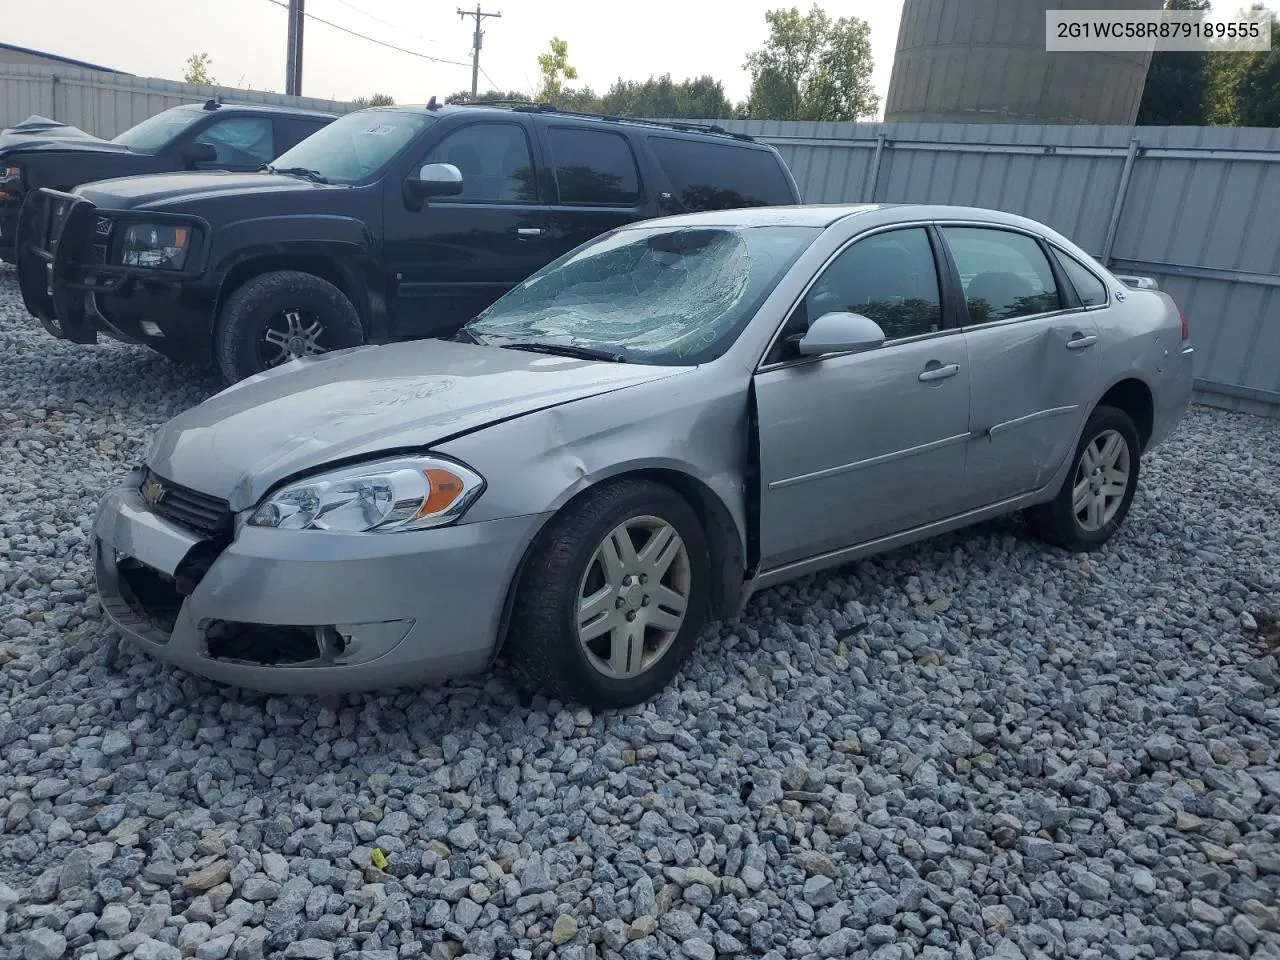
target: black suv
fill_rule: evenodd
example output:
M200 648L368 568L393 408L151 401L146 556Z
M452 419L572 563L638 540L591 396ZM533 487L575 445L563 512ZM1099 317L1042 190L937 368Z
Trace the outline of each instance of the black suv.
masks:
M372 108L345 115L256 173L175 174L121 179L86 185L68 193L41 189L26 203L19 228L19 279L26 307L56 336L82 343L95 343L98 332L151 347L176 360L216 365L229 384L287 360L365 343L447 336L536 270L589 239L627 222L685 211L800 202L795 181L775 148L713 127L626 120L556 111L542 105L438 106Z
M338 115L284 107L223 104L215 99L203 104L180 105L152 116L108 141L66 124L36 116L0 132L0 260L13 261L15 228L24 196L42 186L66 191L79 184L109 178L184 170L216 169L254 171L332 121Z

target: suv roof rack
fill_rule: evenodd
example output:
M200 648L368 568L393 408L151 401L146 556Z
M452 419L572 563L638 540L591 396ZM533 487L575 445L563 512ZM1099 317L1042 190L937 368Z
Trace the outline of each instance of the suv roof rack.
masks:
M725 136L748 142L755 142L754 138L745 134L731 132L716 124L706 124L678 121L665 121L625 117L607 114L560 109L546 102L516 99L479 101L458 106L504 107L517 112L544 113L621 123L629 123L671 129L684 132L699 132Z

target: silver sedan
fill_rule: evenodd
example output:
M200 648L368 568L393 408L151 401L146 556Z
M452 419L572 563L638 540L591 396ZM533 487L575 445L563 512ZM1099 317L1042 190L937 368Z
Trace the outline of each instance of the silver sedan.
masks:
M1190 402L1192 349L1179 307L1147 280L1117 278L1074 243L1039 223L990 210L918 205L818 206L710 212L629 225L584 244L513 289L451 339L358 348L295 362L237 384L161 427L142 465L102 501L95 528L96 573L105 610L118 628L153 655L218 681L274 692L338 692L411 685L485 670L501 651L532 690L594 706L622 706L649 699L679 671L707 621L734 619L755 590L1013 511L1025 511L1032 532L1074 552L1101 547L1122 525L1138 483L1140 457L1171 432Z

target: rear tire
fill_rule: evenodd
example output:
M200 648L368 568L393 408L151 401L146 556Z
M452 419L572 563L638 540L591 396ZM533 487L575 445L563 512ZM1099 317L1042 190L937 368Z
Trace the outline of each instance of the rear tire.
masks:
M248 280L231 294L220 313L214 332L214 356L224 380L231 384L292 359L360 345L365 342L364 329L354 305L336 286L312 274L299 271L282 270L265 273Z
M1030 531L1042 540L1074 552L1087 552L1099 548L1112 538L1127 516L1138 484L1141 442L1133 421L1122 409L1100 405L1089 417L1074 456L1071 469L1054 499L1025 511Z
M517 589L508 647L513 668L530 691L596 708L621 708L643 703L665 688L690 656L707 615L710 590L710 560L706 538L696 513L682 497L663 485L627 477L589 491L571 503L540 533Z

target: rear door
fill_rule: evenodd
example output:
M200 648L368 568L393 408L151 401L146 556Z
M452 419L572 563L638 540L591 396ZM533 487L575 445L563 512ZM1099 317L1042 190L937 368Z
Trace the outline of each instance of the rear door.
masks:
M1082 305L1040 239L1024 232L987 225L941 224L940 231L955 266L965 302L964 329L972 371L972 432L967 471L970 508L993 503L1040 488L1050 479L1068 455L1088 410L1099 373L1096 314Z
M548 122L539 126L557 195L555 215L550 240L552 256L558 256L618 226L652 216L655 210L647 198L651 188L642 178L634 144L626 131L602 129L595 125Z
M462 172L465 186L461 195L431 199L422 209L411 209L404 198L403 177L388 176L384 186L384 254L390 275L391 315L395 337L446 336L551 259L551 211L542 194L538 148L526 116L495 112L495 118L473 121L441 131L416 154L406 173L429 163L452 163Z

